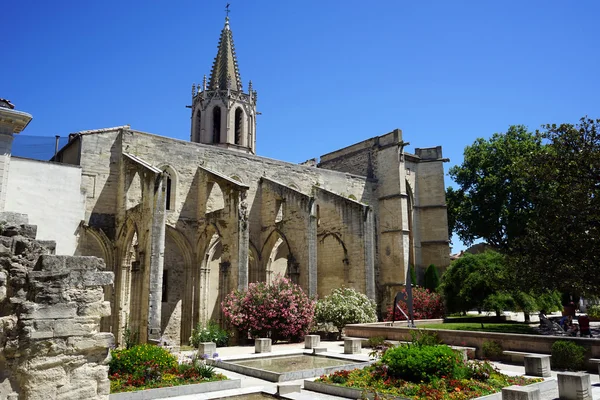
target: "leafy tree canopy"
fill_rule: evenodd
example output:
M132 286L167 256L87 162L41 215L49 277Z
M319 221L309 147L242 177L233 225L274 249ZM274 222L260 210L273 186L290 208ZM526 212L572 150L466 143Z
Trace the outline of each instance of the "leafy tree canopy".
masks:
M600 295L600 276L598 269L600 261L600 120L584 119L578 124L547 125L537 134L549 143L524 170L525 178L536 185L530 196L533 208L524 234L516 242L511 254L515 271L527 284L543 288L555 288L567 292L577 292L587 295Z
M479 138L472 145L465 148L463 164L450 168L449 174L458 185L458 189L447 188L447 199L450 229L454 231L465 244L470 245L475 240L480 238L498 249L508 249L513 239L523 232L531 211L531 183L523 175L522 166L530 163L533 157L543 149L541 138L530 132L523 126L511 126L505 134L494 134L490 140Z
M600 275L596 272L600 261L600 182L600 121L584 118L577 124L545 125L542 130L532 133L522 126L513 126L504 134L494 134L489 140L479 139L465 149L463 164L450 168L450 174L459 187L447 189L448 219L452 230L468 245L481 238L508 256L514 273L525 287L540 291L554 289L591 295L600 295Z

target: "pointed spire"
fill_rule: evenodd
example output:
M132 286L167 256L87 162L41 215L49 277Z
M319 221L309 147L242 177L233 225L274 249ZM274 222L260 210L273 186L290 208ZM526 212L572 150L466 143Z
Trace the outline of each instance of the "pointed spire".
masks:
M221 33L218 48L218 52L213 64L209 84L209 89L212 90L242 90L242 85L236 57L232 34L229 24L229 16L225 20L225 25ZM232 81L228 86L228 77Z

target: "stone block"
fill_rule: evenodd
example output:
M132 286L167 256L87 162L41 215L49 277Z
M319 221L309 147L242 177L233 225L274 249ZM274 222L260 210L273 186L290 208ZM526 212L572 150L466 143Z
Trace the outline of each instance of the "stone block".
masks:
M37 225L25 224L21 224L19 227L20 234L25 237L32 239L35 239L37 234Z
M344 341L344 354L360 354L362 351L362 339L358 338L345 338Z
M77 315L82 316L90 316L103 317L107 317L111 315L111 311L110 302L106 301L102 301L104 302L100 302L88 304L84 304L78 307Z
M113 284L114 276L114 272L87 272L83 274L83 285L87 287L90 286L105 286Z
M21 319L25 320L30 319L67 319L76 317L78 308L77 303L73 302L68 303L62 303L50 305L34 305L27 310L29 312L21 314Z
M66 258L65 263L66 268L70 270L77 270L102 271L106 268L104 260L100 258L92 256L74 256Z
M266 353L271 352L272 339L268 338L257 338L259 339L255 339L255 353Z
M212 342L201 342L199 345L197 353L199 357L205 357L205 355L209 358L211 358L214 353L216 353L216 343Z
M583 372L559 372L557 375L558 380L559 398L567 400L592 400L592 391L590 375Z
M34 271L41 271L54 272L61 271L65 270L65 261L68 256L46 255L41 255L38 259L37 263L34 267Z
M28 224L28 218L27 214L23 214L14 212L10 212L4 211L6 212L0 212L0 221L4 221L8 225L15 225Z
M538 387L528 386L515 386L517 385L508 387L502 389L502 400L540 400L540 391Z
M318 335L306 335L305 338L305 349L312 349L319 346L320 344L320 336Z
M280 396L292 393L300 393L301 391L301 385L299 384L287 384L285 385L277 385L277 395Z
M525 356L524 357L525 375L544 377L551 377L550 355L538 355L530 354Z
M311 350L313 350L313 354L325 353L329 350L325 347L316 347Z

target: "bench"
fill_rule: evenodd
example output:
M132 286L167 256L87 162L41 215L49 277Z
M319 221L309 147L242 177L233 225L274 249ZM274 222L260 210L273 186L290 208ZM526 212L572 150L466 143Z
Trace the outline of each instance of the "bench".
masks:
M503 351L503 355L508 356L511 362L518 363L522 362L524 361L524 357L528 355L545 355L550 356L546 354L533 353L529 352L511 351Z

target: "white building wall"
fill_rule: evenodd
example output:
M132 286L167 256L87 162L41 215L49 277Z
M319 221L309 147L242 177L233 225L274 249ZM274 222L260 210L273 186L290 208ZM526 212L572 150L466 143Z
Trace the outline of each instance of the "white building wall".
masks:
M37 226L37 240L56 240L56 254L63 255L73 255L77 245L77 235L79 224L84 219L85 197L81 193L81 168L76 166L12 157L9 169L6 203L5 210L27 214L29 218L29 223Z

